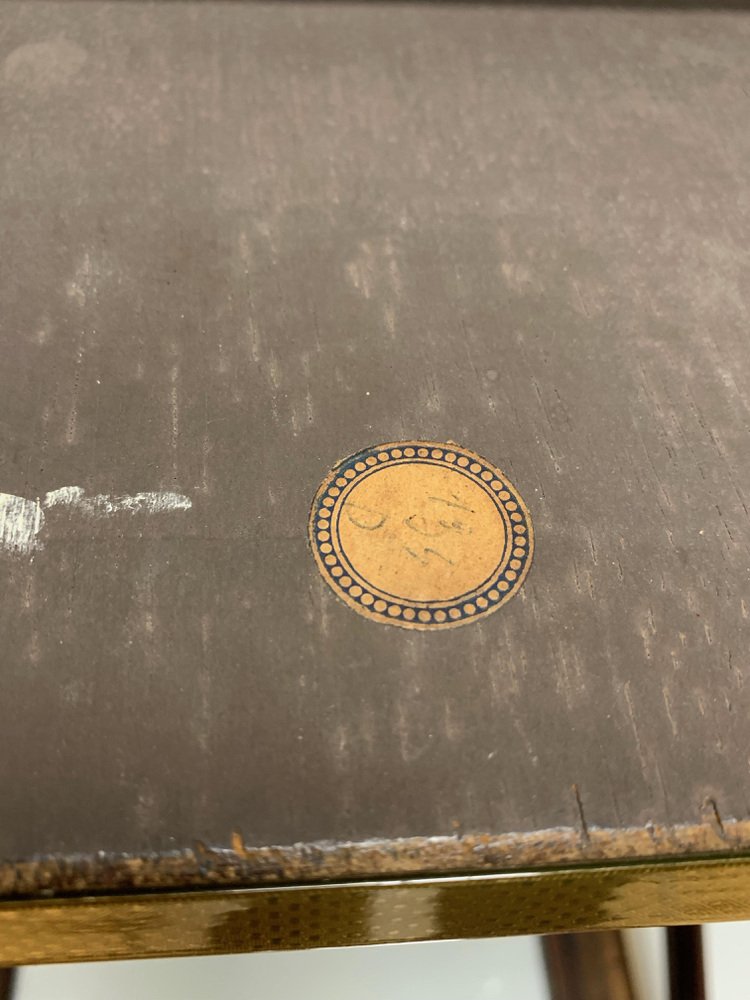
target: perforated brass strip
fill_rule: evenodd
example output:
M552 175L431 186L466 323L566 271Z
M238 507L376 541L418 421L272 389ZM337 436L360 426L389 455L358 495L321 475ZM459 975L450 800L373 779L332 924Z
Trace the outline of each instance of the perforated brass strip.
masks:
M0 965L206 954L541 933L636 926L689 923L750 918L750 858L587 868L490 876L281 888L0 903Z

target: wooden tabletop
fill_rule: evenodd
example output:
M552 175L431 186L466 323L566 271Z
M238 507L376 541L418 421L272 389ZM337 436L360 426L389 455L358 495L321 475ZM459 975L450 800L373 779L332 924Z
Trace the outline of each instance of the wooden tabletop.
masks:
M0 25L0 118L2 133L0 314L0 896L18 900L66 893L215 888L534 870L580 863L732 854L750 849L748 738L750 619L750 239L750 15L740 10L458 5L6 2ZM358 614L327 585L308 545L308 514L319 486L340 459L388 441L456 442L503 471L525 502L536 536L532 570L511 601L457 629L408 630Z

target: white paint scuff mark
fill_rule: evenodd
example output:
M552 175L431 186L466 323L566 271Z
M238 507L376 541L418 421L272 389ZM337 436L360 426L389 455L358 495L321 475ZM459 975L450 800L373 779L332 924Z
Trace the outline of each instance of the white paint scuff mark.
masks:
M46 493L44 500L31 500L11 494L0 493L0 549L18 555L29 555L42 546L40 535L45 522L44 509L56 507L68 507L91 517L107 517L120 513L135 513L158 514L175 511L185 511L192 508L192 501L185 495L170 491L142 492L132 495L118 495L100 494L88 497L80 486L68 486Z
M30 500L10 494L0 493L0 547L12 553L25 555L31 553L37 546L37 537L44 522L44 517L39 500Z
M44 502L44 507L49 507L61 505L71 505L79 501L84 495L84 490L80 487L75 486L73 487L64 487L47 493Z
M117 495L99 494L87 498L83 489L79 487L65 487L46 494L44 508L63 505L73 507L90 516L108 516L121 512L142 512L153 514L177 510L190 510L193 503L187 496L170 491L144 492L133 495Z

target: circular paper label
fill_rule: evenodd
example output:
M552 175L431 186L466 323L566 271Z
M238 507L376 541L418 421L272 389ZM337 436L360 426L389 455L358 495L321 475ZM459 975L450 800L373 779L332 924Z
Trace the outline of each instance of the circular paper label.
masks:
M312 505L309 528L311 546L322 575L337 595L356 611L372 619L407 628L428 629L455 627L493 612L515 594L527 574L533 554L533 532L528 510L515 488L498 468L474 453L456 445L416 441L376 445L341 461L322 482Z

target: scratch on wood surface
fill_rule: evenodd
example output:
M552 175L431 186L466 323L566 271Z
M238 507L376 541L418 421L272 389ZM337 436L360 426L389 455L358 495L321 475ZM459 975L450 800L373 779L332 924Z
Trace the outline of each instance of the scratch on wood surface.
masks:
M664 706L669 721L673 736L677 737L678 729L673 714L671 701L668 689L665 685L662 690Z
M585 816L584 809L578 785L574 783L572 787L580 823L581 839L584 845L590 844L590 836L587 822Z
M368 244L363 242L360 246L360 254L346 264L347 275L353 287L362 294L365 299L369 299L371 295L373 279L373 256L372 249Z
M715 799L711 797L707 797L704 801L702 807L702 814L704 821L712 825L715 829L719 837L723 840L728 839L726 830Z
M598 566L597 559L597 552L592 532L590 528L587 528L593 566Z
M81 369L83 365L84 353L84 340L85 334L82 332L79 339L79 345L76 353L75 368L72 382L71 393L71 401L68 416L65 439L68 445L76 443L78 428L78 410L80 389Z
M623 692L627 707L627 711L635 741L636 750L644 772L647 770L647 762L636 720L636 714L630 690L630 683L628 680L623 686Z
M180 369L178 364L174 364L171 368L169 373L170 387L169 397L170 415L170 441L173 459L173 473L175 480L177 477L177 457L180 429L179 394L179 387Z
M76 269L75 276L67 283L66 290L69 298L74 299L81 308L85 308L89 296L96 291L96 276L90 254L86 251Z

